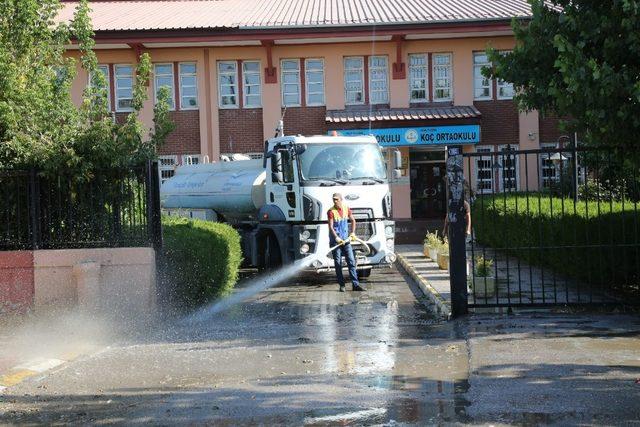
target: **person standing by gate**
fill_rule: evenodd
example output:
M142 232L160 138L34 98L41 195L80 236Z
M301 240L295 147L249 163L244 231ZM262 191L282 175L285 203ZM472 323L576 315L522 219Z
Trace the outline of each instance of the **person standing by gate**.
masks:
M359 284L355 263L355 259L352 247L350 241L355 235L356 221L350 209L343 204L341 193L333 193L333 206L327 213L328 217L330 244L331 247L338 245L332 252L334 260L334 264L339 285L340 292L345 292L345 282L342 270L342 255L345 257L352 285L353 291L366 291L366 289ZM352 233L349 233L349 223L351 223Z

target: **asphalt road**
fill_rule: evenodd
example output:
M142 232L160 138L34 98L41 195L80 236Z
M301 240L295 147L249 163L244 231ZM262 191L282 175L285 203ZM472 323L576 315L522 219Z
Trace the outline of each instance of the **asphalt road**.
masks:
M0 424L36 424L284 425L422 425L445 424L631 424L640 421L640 318L631 316L534 314L504 317L484 315L449 323L436 322L422 303L419 293L396 269L376 271L368 282L369 291L339 293L331 276L315 277L269 289L232 308L195 324L171 318L126 335L114 334L93 352L5 390L0 399Z

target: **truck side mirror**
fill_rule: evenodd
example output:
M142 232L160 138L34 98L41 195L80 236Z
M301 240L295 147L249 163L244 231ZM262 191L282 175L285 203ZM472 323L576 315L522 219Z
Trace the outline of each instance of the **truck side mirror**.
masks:
M402 167L402 161L401 152L398 150L394 150L394 168L397 169L401 169Z
M282 152L278 150L271 156L272 166L272 180L280 183L284 181L283 168L282 164L283 160Z

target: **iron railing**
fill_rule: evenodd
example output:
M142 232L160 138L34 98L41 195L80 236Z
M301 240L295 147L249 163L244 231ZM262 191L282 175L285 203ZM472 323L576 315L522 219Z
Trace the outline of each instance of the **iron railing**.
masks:
M464 153L465 173L471 190L467 195L471 204L473 232L466 249L468 266L469 307L496 307L586 304L636 304L640 302L640 218L638 207L640 202L639 167L640 155L617 148L551 148L531 150L515 150L507 147L501 151Z
M0 250L81 248L100 247L151 246L157 247L161 245L159 198L159 183L156 162L144 166L121 169L95 170L90 178L80 180L65 171L44 174L37 170L0 170L0 196L3 201L0 205Z

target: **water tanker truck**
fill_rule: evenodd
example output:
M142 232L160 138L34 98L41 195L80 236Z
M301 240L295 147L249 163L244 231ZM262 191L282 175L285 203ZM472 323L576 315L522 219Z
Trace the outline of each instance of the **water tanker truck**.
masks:
M333 204L332 195L337 192L342 194L345 203L350 207L357 222L355 233L361 241L353 245L360 275L368 276L372 268L389 266L395 261L394 246L395 225L391 218L391 198L387 176L387 168L380 148L374 136L281 136L265 141L264 158L256 161L251 159L181 166L161 187L161 205L166 214L201 218L230 224L241 233L245 261L252 266L264 269L275 268L313 255L309 268L318 272L333 270L334 264L330 251L327 212ZM399 168L399 156L394 152L394 168Z

